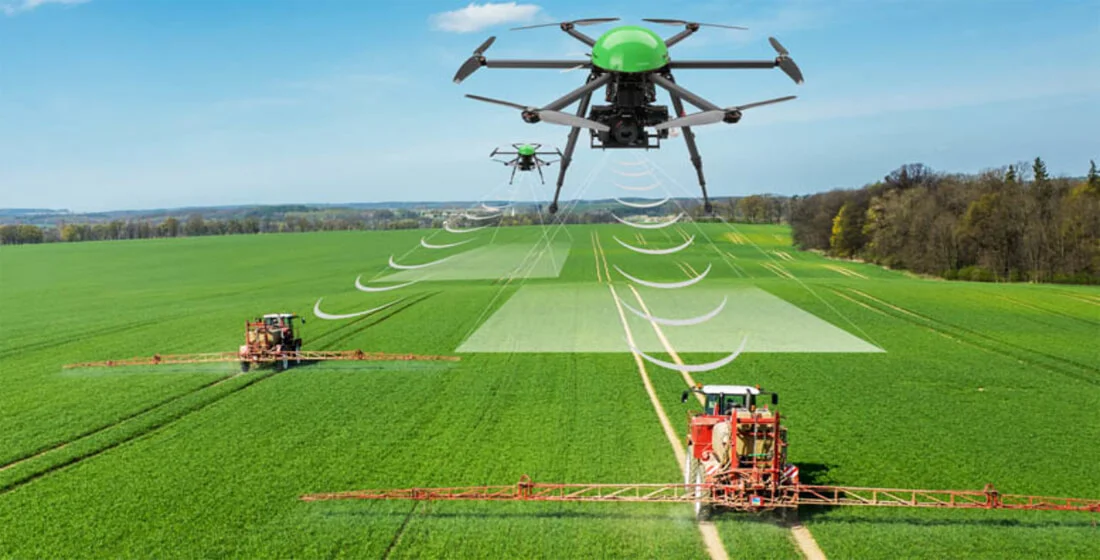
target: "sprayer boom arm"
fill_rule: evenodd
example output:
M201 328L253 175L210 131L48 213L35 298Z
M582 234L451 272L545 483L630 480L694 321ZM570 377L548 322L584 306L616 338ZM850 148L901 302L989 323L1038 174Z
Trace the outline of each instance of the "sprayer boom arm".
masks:
M1100 512L1100 500L999 494L991 485L980 491L936 490L920 490L804 485L782 485L773 490L746 490L719 484L557 484L535 483L525 476L517 484L504 486L482 486L439 488L416 488L389 490L370 490L303 495L301 499L307 501L351 499L373 500L463 501L625 502L653 502L692 503L699 501L735 510L754 511L776 508L791 508L803 505L903 507L968 509L1005 509Z
M299 361L438 361L460 361L458 356L435 356L411 354L394 354L379 352L366 352L359 350L347 350L343 351L285 351L242 354L237 352L201 353L194 354L158 355L125 359L68 364L63 366L64 369L95 367L105 367L213 363L246 361L254 363L273 362L280 360Z

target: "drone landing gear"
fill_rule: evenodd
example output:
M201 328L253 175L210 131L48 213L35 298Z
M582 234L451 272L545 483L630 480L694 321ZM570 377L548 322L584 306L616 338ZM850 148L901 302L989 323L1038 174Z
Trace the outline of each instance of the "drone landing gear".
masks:
M690 159L696 171L698 180L702 193L704 204L704 211L708 214L712 212L712 206L710 202L706 188L706 184L702 166L702 161L696 145L694 133L690 127L682 127L681 130L690 155ZM683 115L684 113L682 98L670 91L670 95L673 107L677 115Z
M553 200L548 209L550 214L555 214L558 209L558 202L561 190L564 183L564 178L571 161L578 137L580 131L580 127L573 127L569 134L565 150L560 159L560 168ZM580 98L577 115L582 118L587 114L592 95L591 90Z

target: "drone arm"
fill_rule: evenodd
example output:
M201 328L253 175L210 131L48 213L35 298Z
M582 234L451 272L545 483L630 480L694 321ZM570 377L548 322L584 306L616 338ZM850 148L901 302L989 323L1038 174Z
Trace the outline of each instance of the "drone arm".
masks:
M770 69L779 66L778 60L680 60L678 61L672 61L668 64L670 69Z
M612 77L611 73L604 73L594 79L591 79L585 84L568 93L560 98L546 105L542 110L547 110L558 111L578 100L586 96L590 96L592 92L604 86L611 81ZM578 113L579 117L583 118L583 113Z
M688 24L683 31L680 32L665 40L666 48L671 47L679 42L695 33L699 28L699 24Z
M524 60L520 59L510 60L489 60L487 59L483 61L482 65L489 68L531 69L569 69L581 66L587 68L591 68L591 61L549 60Z
M562 24L563 31L590 47L595 46L595 40L587 35L575 29L573 25Z
M723 109L680 86L670 79L655 73L650 75L650 79L657 85L668 91L674 96L682 99L702 110L721 110Z

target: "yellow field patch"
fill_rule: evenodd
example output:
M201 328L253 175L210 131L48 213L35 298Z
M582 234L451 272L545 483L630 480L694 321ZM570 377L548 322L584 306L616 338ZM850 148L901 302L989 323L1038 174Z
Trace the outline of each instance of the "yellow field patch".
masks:
M829 264L825 264L824 267L828 269L843 275L854 278L868 279L868 277L860 273L838 266Z
M742 235L738 233L733 232L729 232L725 234L724 233L723 238L730 242L734 244L742 245L747 243L747 239Z
M791 279L795 278L791 273L778 264L772 263L762 263L762 265L770 271L783 278Z

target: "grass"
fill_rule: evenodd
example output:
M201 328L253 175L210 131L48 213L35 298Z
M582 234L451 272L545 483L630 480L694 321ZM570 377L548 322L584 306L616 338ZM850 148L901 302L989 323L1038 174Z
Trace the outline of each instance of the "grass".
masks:
M727 369L695 375L698 381L756 383L780 392L791 435L791 456L815 482L852 485L975 489L994 481L1002 492L1100 497L1100 481L1092 467L1100 461L1100 362L1100 290L1063 286L997 285L925 281L870 265L834 261L792 249L782 226L686 225L643 233L649 247L672 246L693 233L699 243L673 257L639 256L612 240L636 241L635 230L622 226L574 226L559 232L573 247L559 278L425 282L399 291L409 299L375 316L330 322L312 319L311 308L319 296L327 313L348 313L387 302L397 293L365 294L352 285L384 271L386 261L421 262L468 248L404 254L432 231L320 233L0 248L0 306L5 316L0 358L0 555L18 557L364 556L393 558L451 556L700 558L706 554L688 508L674 505L345 502L305 503L295 499L302 493L362 488L512 483L524 472L540 482L663 482L682 477L628 354L463 354L460 363L320 364L275 374L269 369L238 376L232 365L61 371L64 363L151 354L232 350L239 344L243 320L264 312L291 311L307 315L306 348L450 354L523 285L597 282L592 232L598 233L609 264L654 281L679 281L711 264L706 286L754 285L886 350L878 354L745 354ZM1087 514L818 509L803 512L803 519L830 558L1093 557L1100 535ZM716 524L733 557L790 558L798 555L789 535L769 517L725 515ZM675 428L684 435L680 374L650 366L650 375ZM532 243L543 234L539 227L492 231L494 243ZM723 353L683 355L691 364L716 359Z

